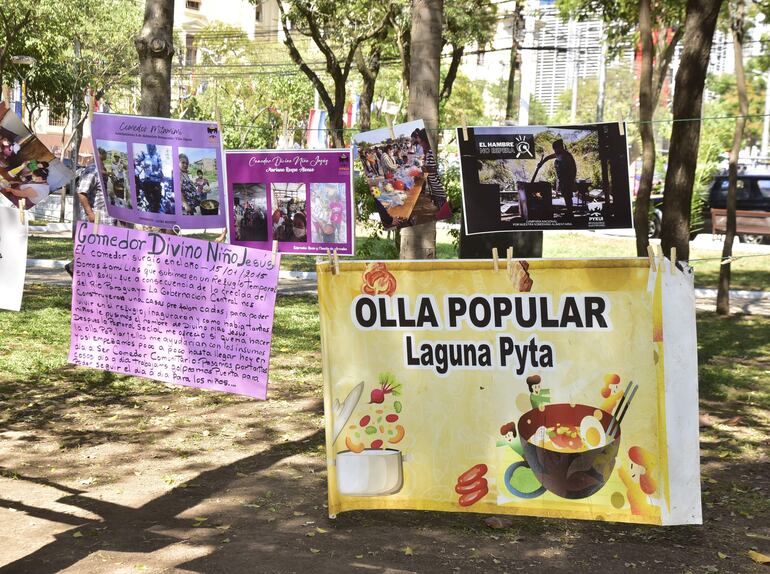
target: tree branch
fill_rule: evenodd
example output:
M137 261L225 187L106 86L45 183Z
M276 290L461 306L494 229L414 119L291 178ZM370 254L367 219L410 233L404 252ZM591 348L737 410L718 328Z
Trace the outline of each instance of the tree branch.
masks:
M439 95L439 101L444 101L450 97L455 79L464 53L464 46L453 46L452 53L452 58Z
M335 74L341 74L341 70L335 54L324 39L318 26L314 19L313 14L300 2L296 2L295 5L307 24L312 38L315 43L326 58L327 68L328 73L334 77ZM283 8L281 6L281 13L284 14ZM281 2L278 2L280 7Z
M364 42L380 35L384 31L394 12L394 5L389 5L385 15L377 28L366 34L363 34L357 37L353 42L347 56L343 73L343 79L347 80L354 58L359 46Z
M291 57L294 62L308 78L314 86L318 92L320 97L327 109L333 109L333 103L323 83L315 72L305 63L303 58L298 50L288 29L287 18L282 2L278 2L282 26L285 36L284 42L288 49Z
M683 36L684 32L684 26L679 26L675 31L670 41L666 46L658 59L658 63L656 67L655 74L656 79L652 102L654 106L658 106L661 91L666 78L667 72L674 55L676 47Z

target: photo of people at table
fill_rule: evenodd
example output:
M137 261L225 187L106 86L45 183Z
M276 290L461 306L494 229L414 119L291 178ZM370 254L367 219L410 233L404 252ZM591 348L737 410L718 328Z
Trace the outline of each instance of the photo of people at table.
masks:
M268 233L267 200L266 183L247 183L245 184L233 184L233 211L235 226L235 240L242 241L268 241Z
M129 183L128 167L129 163L128 145L124 142L105 140L94 140L101 165L101 175L102 189L106 190L106 194L110 205L126 209L131 209L135 200L132 196L132 192Z
M273 239L282 242L307 242L307 218L306 211L307 189L304 183L276 183L271 184L271 193Z
M213 148L194 148L180 147L178 157L182 203L182 210L184 215L218 215L220 207L219 184L217 160L217 150Z
M625 134L618 123L558 127L544 126L478 127L468 129L469 137L460 139L464 211L467 233L536 229L577 229L632 228L631 209Z
M18 206L21 199L25 199L25 208L30 208L46 199L50 193L66 185L73 178L73 173L57 158L47 148L23 123L20 119L4 102L0 102L0 191L9 201Z
M139 210L145 212L166 214L171 215L175 214L175 200L174 196L172 146L149 144L133 144L134 174L137 192L137 201Z
M375 207L385 228L404 227L435 220L448 219L452 214L438 171L436 155L432 149L422 119L386 128L365 132L354 137L358 152L362 175L366 178L374 200Z

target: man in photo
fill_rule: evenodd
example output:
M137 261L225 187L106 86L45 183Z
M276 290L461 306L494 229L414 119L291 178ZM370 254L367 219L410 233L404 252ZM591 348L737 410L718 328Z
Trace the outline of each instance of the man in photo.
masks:
M163 191L162 185L163 177L162 161L155 144L147 144L147 151L142 151L136 156L135 165L139 187L143 194L148 206L146 211L154 213L160 213Z
M574 157L566 148L562 139L556 139L552 145L554 153L541 159L538 165L536 172L544 164L548 161L554 160L558 187L559 192L564 199L568 218L573 219L573 196L576 186L577 166Z

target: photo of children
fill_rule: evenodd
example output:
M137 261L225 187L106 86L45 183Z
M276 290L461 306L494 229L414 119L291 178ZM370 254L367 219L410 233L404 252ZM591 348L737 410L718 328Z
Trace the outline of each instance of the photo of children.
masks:
M307 225L306 208L307 192L305 183L271 183L271 189L273 239L282 242L307 242Z
M266 185L262 183L255 183L251 184L233 184L233 212L235 223L235 239L242 241L267 241L268 237L267 216L267 204Z
M469 138L460 138L461 173L467 234L530 229L577 229L632 228L631 208L625 133L617 123L556 127L544 126L477 127L468 129Z
M21 198L25 199L25 208L30 208L46 199L50 193L67 184L73 178L73 173L58 159L38 139L7 106L4 102L0 102L0 192L17 206Z
M178 158L182 203L182 210L184 215L218 215L220 206L220 197L218 185L218 180L217 150L212 148L190 148L180 147Z
M430 145L423 120L394 125L392 130L388 128L363 133L353 137L357 147L363 174L367 179L375 203L375 207L385 228L402 227L451 217L451 210L439 175L436 157Z
M106 140L96 140L95 145L98 151L102 167L101 177L102 189L106 190L106 194L109 199L110 205L130 210L135 200L132 196L128 178L128 149L126 143Z
M132 144L138 209L142 211L152 213L175 214L175 206L173 178L172 147L153 144Z
M347 239L346 188L345 184L337 183L311 183L310 188L312 223L310 231L310 243L345 243Z

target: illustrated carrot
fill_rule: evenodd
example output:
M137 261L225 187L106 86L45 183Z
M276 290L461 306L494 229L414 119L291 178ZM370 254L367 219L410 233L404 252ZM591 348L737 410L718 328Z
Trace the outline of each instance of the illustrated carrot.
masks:
M364 443L353 443L350 437L346 437L345 442L347 448L351 451L355 453L361 453L364 449Z
M388 439L389 444L396 444L401 441L404 437L405 433L405 428L401 425L396 425L396 433L393 437Z

